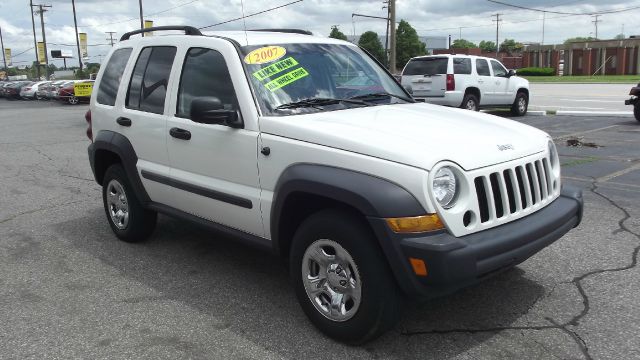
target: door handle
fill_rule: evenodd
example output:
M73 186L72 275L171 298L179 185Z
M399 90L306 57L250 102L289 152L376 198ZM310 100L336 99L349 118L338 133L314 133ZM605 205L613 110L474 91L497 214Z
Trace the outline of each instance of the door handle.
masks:
M116 121L119 125L127 127L130 127L132 123L131 119L123 117L118 117Z
M478 80L478 83L484 83L484 80Z
M170 135L175 138L185 140L190 140L191 138L191 133L187 130L175 127L170 129Z

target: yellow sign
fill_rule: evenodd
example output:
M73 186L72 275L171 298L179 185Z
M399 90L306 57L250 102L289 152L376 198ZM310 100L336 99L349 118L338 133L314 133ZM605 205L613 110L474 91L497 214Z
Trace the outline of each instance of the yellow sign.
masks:
M11 49L7 48L5 48L5 57L6 65L7 67L12 66L11 51Z
M45 54L46 50L45 51L45 46L44 42L39 42L37 43L38 55L38 62L41 64L46 64Z
M262 81L267 78L275 75L283 71L294 67L298 65L298 63L293 57L289 57L285 59L277 62L253 73L253 76L259 80Z
M286 55L286 49L282 47L278 46L271 46L267 47L263 47L252 51L243 59L246 64L260 64L269 63L277 60L281 58Z
M93 87L93 83L91 82L84 82L80 83L75 83L74 86L74 95L77 97L90 97L92 93Z
M145 20L144 23L144 27L145 29L154 27L153 26L153 21L151 20ZM145 36L152 36L153 34L153 32L149 32L145 33Z
M303 68L299 68L294 70L279 77L269 82L264 85L267 89L273 92L274 91L290 84L296 81L309 75L309 73Z
M80 59L84 59L88 58L88 53L87 34L85 33L79 33L80 51Z

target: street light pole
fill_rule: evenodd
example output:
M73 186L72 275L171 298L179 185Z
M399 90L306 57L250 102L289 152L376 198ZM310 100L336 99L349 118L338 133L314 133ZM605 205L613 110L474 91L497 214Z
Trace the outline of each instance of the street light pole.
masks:
M389 70L393 75L396 71L396 0L389 0L389 6L390 38L389 45L390 49L389 62Z
M143 11L143 9L142 0L139 0L139 6L140 24L140 29L143 30L144 28ZM144 34L141 35L144 36Z
M75 33L76 41L78 56L79 66L79 70L82 71L83 69L82 57L80 47L78 29L76 16L75 1L76 0L72 0L73 15L74 21Z
M49 11L45 9L42 8L52 7L49 5L40 5L42 4L38 5L39 9L39 14L41 18L41 28L44 48L45 66L45 75L47 80L49 80L49 73L47 48L46 37L44 22L44 12Z
M0 29L0 42L2 53L4 65L4 70L7 71L8 71L8 69L6 59L4 46L3 42L1 26Z
M40 72L40 68L38 56L38 51L36 34L35 29L35 23L33 9L33 4L32 0L30 0L30 9L32 21L33 34L34 42L34 47L36 59L35 63L37 74L38 79L40 79L41 74Z

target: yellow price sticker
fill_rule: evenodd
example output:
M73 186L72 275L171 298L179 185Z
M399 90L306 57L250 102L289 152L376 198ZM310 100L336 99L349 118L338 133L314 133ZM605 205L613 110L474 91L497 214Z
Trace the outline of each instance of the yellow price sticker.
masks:
M74 86L74 95L77 97L87 97L91 96L93 88L93 83L75 83Z
M244 59L245 64L260 64L269 63L277 60L281 58L286 55L286 48L279 46L267 46L269 47L264 47L251 51Z

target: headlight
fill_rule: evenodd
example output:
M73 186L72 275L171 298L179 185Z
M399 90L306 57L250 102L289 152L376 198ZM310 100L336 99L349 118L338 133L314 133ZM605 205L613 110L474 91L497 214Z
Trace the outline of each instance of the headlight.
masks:
M549 140L548 144L549 152L549 158L551 165L552 168L556 170L559 165L559 159L556 147L553 141Z
M439 169L436 173L433 180L432 189L434 195L439 204L446 209L452 208L455 203L457 196L457 180L455 174L451 168L445 166Z

